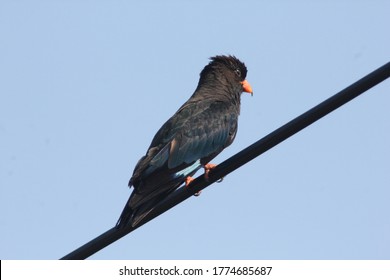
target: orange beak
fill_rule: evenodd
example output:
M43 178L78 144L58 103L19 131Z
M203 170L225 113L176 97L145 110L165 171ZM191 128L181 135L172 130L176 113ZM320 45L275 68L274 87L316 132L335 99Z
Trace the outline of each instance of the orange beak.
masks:
M253 96L253 91L250 85L247 80L245 80L242 82L241 83L243 87L243 91L249 93Z

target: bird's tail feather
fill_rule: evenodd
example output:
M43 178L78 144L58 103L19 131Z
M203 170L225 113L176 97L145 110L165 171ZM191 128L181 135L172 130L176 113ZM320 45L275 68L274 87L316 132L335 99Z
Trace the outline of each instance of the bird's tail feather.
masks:
M168 197L171 193L175 191L182 182L180 181L178 182L170 182L166 191L157 194L147 200L142 201L142 194L140 200L136 192L132 193L124 208L116 225L117 228L122 228L126 226L130 223L133 228L146 218L150 212L155 209L159 202L161 202L164 198Z
M118 228L122 228L130 224L133 228L139 224L150 212L154 209L155 201L150 201L152 202L142 204L133 210L129 205L130 198L129 200L126 204L116 224L117 229Z
M133 227L137 226L140 222L144 220L144 218L156 207L154 207L151 205L142 205L135 211L130 221L132 226Z
M129 206L129 201L128 201L125 206L116 224L117 229L118 228L122 228L127 225L130 221L134 213L133 209Z

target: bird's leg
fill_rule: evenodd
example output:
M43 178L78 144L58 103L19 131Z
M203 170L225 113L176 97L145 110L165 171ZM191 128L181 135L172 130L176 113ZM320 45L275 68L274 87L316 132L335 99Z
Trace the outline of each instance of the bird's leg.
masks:
M189 177L186 177L185 182L185 187L189 187L188 186L192 181L194 181L194 178L190 177L192 176L187 176Z
M211 170L217 166L216 164L209 163L203 166L205 171L204 176L206 181L210 180L209 179L209 174L210 170ZM189 184L195 179L189 176L185 178L185 187L188 187ZM201 193L201 191L200 191L196 193L195 192L194 196L199 196Z
M187 178L186 176L185 183L185 187L189 187L188 186L191 182L195 180L195 179L190 176L188 176ZM200 190L199 192L195 193L194 196L199 196L201 192Z
M206 181L209 181L209 174L210 170L214 169L217 165L215 164L209 163L205 165L204 164L204 169L205 171L204 176Z

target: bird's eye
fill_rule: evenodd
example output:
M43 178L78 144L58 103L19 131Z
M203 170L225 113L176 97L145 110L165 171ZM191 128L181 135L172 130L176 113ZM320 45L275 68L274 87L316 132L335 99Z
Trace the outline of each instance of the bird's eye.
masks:
M237 76L241 77L241 71L238 69L236 69L235 72Z

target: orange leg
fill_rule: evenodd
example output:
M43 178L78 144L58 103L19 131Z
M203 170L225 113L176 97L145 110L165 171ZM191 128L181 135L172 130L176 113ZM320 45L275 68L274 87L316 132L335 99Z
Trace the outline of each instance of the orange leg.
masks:
M205 165L204 168L205 171L204 176L206 181L210 180L209 179L209 174L210 170L214 169L217 165L215 164L209 163Z
M185 187L187 187L193 180L194 182L194 178L193 178L189 176L187 178L186 176L185 183Z
M209 174L210 170L211 170L217 166L216 164L209 163L203 166L205 171L204 176L206 181L210 180L209 179ZM188 187L189 183L190 185L193 180L195 179L189 176L185 178L185 187ZM198 196L199 196L201 192L200 190L199 192L198 192L193 195Z
M188 186L192 181L194 181L194 178L193 178L189 176L187 178L186 176L185 183L185 187L189 187ZM195 193L194 196L199 196L201 192L200 190L199 192Z

